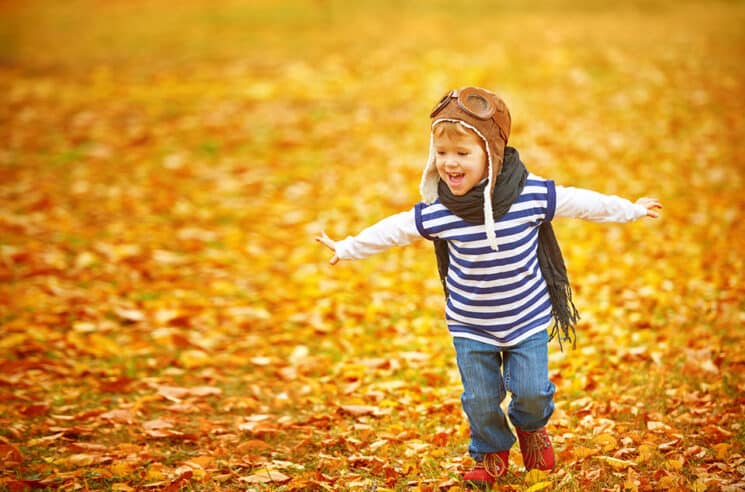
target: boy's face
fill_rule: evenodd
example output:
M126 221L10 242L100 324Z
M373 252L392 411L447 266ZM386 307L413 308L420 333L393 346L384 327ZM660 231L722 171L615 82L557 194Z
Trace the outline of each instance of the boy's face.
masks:
M444 132L434 136L435 160L436 168L441 179L445 182L452 193L457 196L462 196L487 176L488 172L487 158L480 137L468 130L467 134Z

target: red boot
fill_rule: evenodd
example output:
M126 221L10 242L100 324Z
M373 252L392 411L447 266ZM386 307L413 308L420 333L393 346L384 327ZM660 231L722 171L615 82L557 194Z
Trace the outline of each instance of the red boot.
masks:
M502 476L507 472L508 466L509 451L499 451L501 452L485 453L482 462L477 462L472 470L466 473L463 477L464 482L468 485L472 485L481 488L489 488L495 482L497 478Z
M545 427L542 427L534 431L524 431L517 428L517 434L526 470L530 470L536 468L542 470L549 470L553 469L555 462L554 457L554 453L551 441Z

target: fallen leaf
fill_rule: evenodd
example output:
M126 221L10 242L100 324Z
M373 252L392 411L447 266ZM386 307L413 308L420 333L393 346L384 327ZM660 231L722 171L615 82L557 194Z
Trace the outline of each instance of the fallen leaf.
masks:
M525 488L525 492L535 492L546 489L554 486L553 482L547 481L541 481L543 482L538 482L530 486L526 489Z
M249 476L239 478L240 483L241 482L253 484L270 483L277 483L281 484L290 481L291 477L277 471L266 470L266 471L256 473Z
M651 420L647 422L647 430L658 433L668 433L672 431L672 428L668 425L662 422L654 421Z
M4 442L0 442L0 460L9 467L21 465L23 461L23 455L20 450L14 445L10 443Z
M634 462L615 458L606 456L599 456L595 458L608 464L615 469L618 470L626 469L630 467L635 467L638 465Z
M378 407L374 406L366 405L343 405L339 407L339 411L344 414L347 414L355 417L368 416L375 416L377 417L387 415L391 413L391 409L382 409Z
M730 455L730 451L733 445L729 443L720 443L713 446L712 447L716 454L716 458L720 460L726 460Z
M55 441L59 439L64 436L65 432L59 432L52 435L34 439L32 439L27 442L27 446L31 447L36 446L42 445L46 445Z
M600 450L595 448L591 448L582 446L575 446L572 450L573 456L578 459L583 459L594 455L599 454Z
M104 413L99 416L101 419L124 424L132 424L135 420L134 415L130 409L116 409Z

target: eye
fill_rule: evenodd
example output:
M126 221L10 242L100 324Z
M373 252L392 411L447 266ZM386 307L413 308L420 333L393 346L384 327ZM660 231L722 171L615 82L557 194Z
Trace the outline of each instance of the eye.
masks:
M459 151L458 154L460 156L465 156L469 155L469 152L463 151Z

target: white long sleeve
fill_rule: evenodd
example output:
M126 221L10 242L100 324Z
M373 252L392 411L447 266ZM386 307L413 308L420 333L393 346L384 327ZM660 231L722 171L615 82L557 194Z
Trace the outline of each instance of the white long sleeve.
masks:
M416 226L414 209L390 216L365 229L356 236L349 236L343 240L336 242L335 247L336 254L341 260L361 259L383 251L394 246L401 246L409 244L415 240L422 237L419 233Z
M608 195L585 189L570 187L556 186L556 208L555 217L564 217L577 218L595 222L629 222L645 216L647 212L646 208L621 197ZM394 246L404 246L422 237L416 226L414 208L388 217L368 227L355 236L349 236L335 243L336 254L341 260L362 259L383 251Z
M643 206L617 196L607 195L586 189L560 186L556 185L556 206L555 217L564 217L577 218L595 222L629 222L646 216L648 210Z

